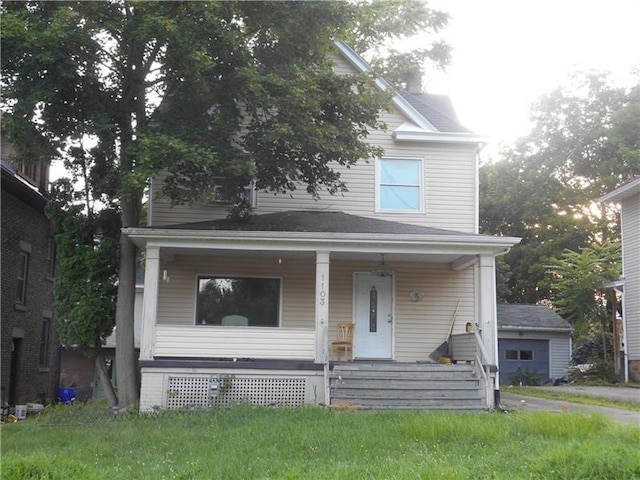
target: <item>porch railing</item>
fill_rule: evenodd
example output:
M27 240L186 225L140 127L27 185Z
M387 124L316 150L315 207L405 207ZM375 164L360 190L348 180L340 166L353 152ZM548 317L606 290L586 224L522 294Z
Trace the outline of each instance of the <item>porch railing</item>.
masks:
M162 325L156 325L153 355L157 357L194 357L209 358L216 357L233 358L296 359L313 360L315 355L315 329L285 328L252 327L194 326Z
M473 332L476 341L475 364L476 370L482 378L485 395L485 401L487 408L493 404L493 398L495 387L495 372L497 371L497 367L489 363L489 356L479 332L479 326L476 322Z

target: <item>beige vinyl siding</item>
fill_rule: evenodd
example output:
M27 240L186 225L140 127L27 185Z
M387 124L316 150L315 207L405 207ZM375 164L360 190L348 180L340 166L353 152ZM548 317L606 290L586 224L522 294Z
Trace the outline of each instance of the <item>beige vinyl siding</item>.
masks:
M359 160L357 164L350 168L334 166L348 186L348 191L332 196L322 191L320 200L315 200L306 193L303 187L291 194L275 195L259 191L257 213L271 213L289 210L334 210L362 216L425 226L462 231L472 233L476 232L476 163L474 147L431 143L395 142L391 136L393 129L406 121L398 112L385 115L390 128L388 132L372 131L368 141L384 147L386 157L409 158L424 158L423 182L424 188L424 213L394 213L376 212L376 190L375 159Z
M266 329L274 332L300 329L315 333L315 259L283 259L279 264L277 258L267 257L262 258L187 256L177 256L169 266L170 281L160 283L156 353L171 356L195 355L196 351L211 356L211 351L204 344L193 350L191 332L203 332L209 342L208 332L218 331L221 327L209 327L194 326L194 312L197 276L205 274L247 276L273 276L282 278L282 309L281 328ZM459 272L451 271L446 264L416 264L390 261L389 266L394 270L394 312L395 359L399 361L426 361L433 350L445 340L456 305L460 301L453 333L463 333L466 322L473 322L475 309L473 279L474 273L472 268ZM368 272L372 266L370 262L341 261L333 260L330 267L329 303L329 341L335 340L338 322L353 322L353 285L355 272ZM425 293L420 302L411 301L410 292L415 290ZM229 330L242 339L251 328ZM191 327L178 336L172 326ZM289 349L284 343L277 347Z
M221 219L227 217L227 206L223 204L214 204L196 203L192 205L178 205L172 206L170 201L165 197L160 194L163 184L163 180L167 175L160 175L152 180L151 195L151 207L148 220L150 226L158 227L161 226Z
M220 357L225 358L234 357L241 358L314 360L315 329L283 329L250 327L190 326L180 326L158 325L156 329L156 342L154 350L154 357Z
M182 255L176 257L167 268L171 277L169 283L160 282L158 310L158 325L194 325L197 276L205 275L251 276L281 278L281 328L315 328L315 262L289 259L282 259L280 264L277 257L270 257L262 259L234 256L195 256Z
M325 191L320 191L320 199L316 200L306 193L305 185L300 184L297 190L286 194L275 194L265 191L258 191L256 214L280 212L290 210L333 210L368 217L473 233L476 231L476 144L463 145L416 142L396 142L392 136L395 129L410 121L393 106L390 112L383 112L382 118L387 124L388 130L371 130L368 139L370 143L381 146L388 157L424 158L424 213L393 213L375 212L376 196L375 159L361 159L351 168L334 165L335 170L339 171L349 191L332 196ZM162 186L162 177L154 179L150 225L158 227L166 225L223 219L227 214L225 205L209 205L198 203L193 205L171 206L168 200L158 196ZM336 57L337 69L340 73L351 73L355 70L341 57Z
M431 353L446 339L457 303L461 301L456 316L453 333L464 333L466 322L473 322L475 309L474 294L474 272L472 268L457 272L451 271L445 264L433 264L427 269L418 264L404 264L395 279L395 290L396 294L394 326L395 330L395 360L400 361L427 361ZM425 293L423 299L417 303L410 300L410 292L415 290Z
M640 193L621 201L621 217L623 241L623 264L625 280L624 291L624 308L627 343L627 352L629 360L636 361L640 360Z
M385 156L403 158L423 158L424 213L387 213L375 211L376 190L375 159L361 160L351 168L336 166L348 188L347 192L331 195L326 192L320 192L320 199L314 199L306 193L304 185L289 194L275 194L262 191L258 192L256 214L274 213L291 210L333 210L373 218L473 233L476 229L475 152L469 147L447 145L407 143L396 144L388 133L373 133L369 138L385 147ZM167 200L157 196L161 184L157 180L154 184L154 197L152 209L152 225L157 227L166 225L214 220L224 218L227 213L223 205L212 205L196 204L189 206L171 206Z
M446 337L458 299L460 303L453 332L462 333L466 323L474 320L474 302L473 269L457 272L451 271L445 264L413 264L401 262L389 262L390 267L394 270L394 313L395 361L427 361L430 354ZM330 341L335 340L337 332L337 323L345 321L353 321L353 277L355 273L370 271L371 263L347 262L340 262L331 264L330 291ZM415 290L425 293L423 299L417 303L410 300L410 292Z
M567 367L571 359L570 333L556 332L540 332L524 331L522 336L519 332L507 331L499 331L498 335L499 339L534 340L549 340L549 377L552 379L567 376Z

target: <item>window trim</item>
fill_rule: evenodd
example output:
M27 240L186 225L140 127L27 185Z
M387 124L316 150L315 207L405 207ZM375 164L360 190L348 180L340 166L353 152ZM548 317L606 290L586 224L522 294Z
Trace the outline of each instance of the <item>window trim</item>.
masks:
M531 362L535 362L535 349L505 349L504 358L505 361ZM531 358L525 359L522 358L522 352L531 352ZM508 352L517 352L516 358L507 358Z
M197 327L223 327L222 325L208 324L203 325L198 322L198 307L199 285L201 278L220 278L243 279L249 278L254 279L279 280L279 285L278 312L277 325L273 326L253 326L241 327L244 328L262 328L277 329L282 328L283 316L284 294L284 282L282 276L268 275L254 275L232 274L197 274L195 280L195 290L193 310L193 325Z
M205 205L230 205L230 202L216 198L216 191L223 186L221 183L224 179L224 176L213 177L213 198L205 201ZM249 205L253 208L257 208L258 194L255 184L255 180L252 180L245 188L245 194L249 201Z
M403 214L407 215L424 214L426 211L425 172L425 157L397 156L386 156L375 159L375 213ZM419 162L419 172L418 185L416 185L419 189L419 208L415 210L391 209L382 208L381 204L382 171L381 173L382 162L387 160L408 161Z

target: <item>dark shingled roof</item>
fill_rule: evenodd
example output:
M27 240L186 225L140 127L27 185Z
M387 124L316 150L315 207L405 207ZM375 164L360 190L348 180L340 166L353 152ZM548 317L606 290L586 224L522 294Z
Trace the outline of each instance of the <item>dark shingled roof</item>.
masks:
M474 235L460 232L406 224L402 223L369 218L333 211L286 211L282 212L252 216L246 221L223 219L202 222L178 224L159 227L170 229L203 230L258 231L339 233L403 234L430 235Z
M449 97L445 95L436 95L424 93L415 93L405 90L399 92L402 97L440 132L465 133L472 133L460 124L452 104Z
M497 314L498 328L505 327L516 327L525 329L530 327L541 328L547 328L571 330L571 326L561 317L550 308L544 305L526 304L497 304Z

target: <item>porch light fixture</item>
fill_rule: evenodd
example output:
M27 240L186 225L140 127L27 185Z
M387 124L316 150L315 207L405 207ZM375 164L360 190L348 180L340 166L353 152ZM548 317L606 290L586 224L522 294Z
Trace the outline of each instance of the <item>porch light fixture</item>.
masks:
M381 254L381 263L375 266L371 271L372 274L381 277L385 277L392 276L392 272L390 268L385 264L384 258L384 254Z

